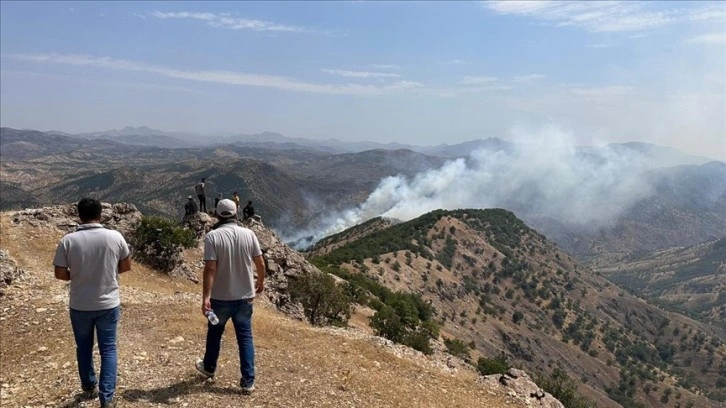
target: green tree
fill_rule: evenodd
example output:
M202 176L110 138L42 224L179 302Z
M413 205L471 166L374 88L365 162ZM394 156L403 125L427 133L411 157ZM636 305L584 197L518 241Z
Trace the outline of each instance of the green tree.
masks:
M312 324L321 325L326 323L337 324L345 324L350 316L351 298L347 295L352 292L336 284L334 278L327 274L316 272L305 272L291 279L289 289L291 299L302 304L305 315Z
M477 362L477 368L482 375L499 374L506 372L510 367L510 366L505 355L502 353L500 356L493 358L480 357Z
M182 263L181 254L184 248L191 248L195 243L194 231L179 225L174 221L166 218L154 216L144 216L131 238L131 243L134 250L134 259L151 267L164 272L169 272Z

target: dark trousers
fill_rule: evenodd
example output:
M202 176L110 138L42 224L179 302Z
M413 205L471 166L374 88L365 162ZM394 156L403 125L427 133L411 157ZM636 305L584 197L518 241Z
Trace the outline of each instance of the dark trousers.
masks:
M200 206L200 212L207 212L206 203L206 198L205 194L202 194L198 195Z

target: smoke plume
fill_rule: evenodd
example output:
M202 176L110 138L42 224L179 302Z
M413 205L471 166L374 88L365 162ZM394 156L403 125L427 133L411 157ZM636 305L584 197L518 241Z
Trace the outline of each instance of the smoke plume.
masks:
M513 211L525 220L529 217L549 217L567 224L583 227L597 227L612 221L637 201L649 195L652 189L643 176L647 157L635 150L629 152L604 145L589 149L577 148L572 135L551 127L535 132L513 131L512 136L512 148L494 151L484 150L473 151L469 157L449 161L439 168L420 173L410 179L400 176L384 178L364 202L357 207L331 215L322 220L313 228L299 233L293 240L296 247L306 247L322 238L379 216L388 217L406 221L436 209L483 208L504 208Z

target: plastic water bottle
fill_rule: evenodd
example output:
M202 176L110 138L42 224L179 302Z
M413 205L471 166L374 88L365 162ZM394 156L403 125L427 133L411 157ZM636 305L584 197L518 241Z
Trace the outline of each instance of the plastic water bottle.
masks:
M219 323L219 319L218 318L214 311L212 310L207 313L207 315L206 315L209 321L212 325L216 325Z

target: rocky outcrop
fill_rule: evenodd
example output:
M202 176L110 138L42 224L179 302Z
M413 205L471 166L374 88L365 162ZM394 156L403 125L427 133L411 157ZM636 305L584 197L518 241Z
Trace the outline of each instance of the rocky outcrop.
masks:
M511 368L504 374L489 375L481 377L482 382L491 387L505 388L508 396L516 398L524 401L528 407L557 408L564 408L564 405L550 394L541 389L523 370Z
M190 215L185 215L182 221L182 225L194 231L197 239L201 239L206 233L210 231L217 220L213 217L206 213L200 212L196 212Z
M313 271L320 273L317 268L307 262L301 254L287 246L274 232L264 227L262 223L255 220L245 220L243 225L255 232L261 245L266 266L267 272L265 295L276 307L284 313L299 320L306 319L301 305L291 301L288 289L289 279L304 273Z
M48 226L55 227L67 232L74 231L79 224L78 214L76 204L62 205L45 207L37 209L28 209L16 212L12 214L12 222L15 224L28 224L34 227L41 227ZM141 213L133 204L125 203L118 203L114 204L106 203L102 203L102 209L101 222L104 226L118 231L128 238L134 231L140 222L142 217Z
M19 268L16 261L4 250L0 250L0 297L4 296L6 288L12 284L26 272L23 269Z

